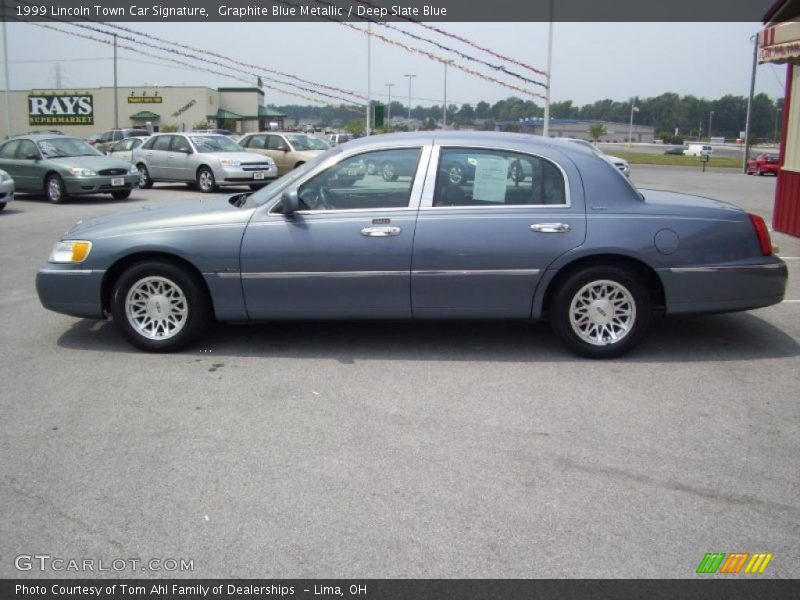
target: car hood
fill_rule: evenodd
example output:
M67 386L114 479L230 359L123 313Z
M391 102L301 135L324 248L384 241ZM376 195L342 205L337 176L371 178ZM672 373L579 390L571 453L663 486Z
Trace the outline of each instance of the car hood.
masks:
M138 208L95 217L80 221L62 235L62 239L86 239L90 240L114 236L134 234L155 230L188 228L232 224L245 224L249 219L254 209L238 208L229 203L229 197L215 198L198 197L173 202L144 206Z
M652 212L659 214L682 216L701 216L712 218L734 219L739 220L747 214L740 208L731 204L705 197L675 192L646 189L638 189L644 197L644 205Z
M74 157L63 157L46 159L47 163L58 165L65 168L75 167L91 169L96 171L100 170L121 168L126 170L130 169L130 163L106 156L76 156Z

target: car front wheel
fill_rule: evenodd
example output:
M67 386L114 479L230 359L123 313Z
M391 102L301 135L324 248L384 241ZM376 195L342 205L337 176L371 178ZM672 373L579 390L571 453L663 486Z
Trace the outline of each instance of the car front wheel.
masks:
M134 265L122 274L113 289L111 311L115 322L127 339L139 349L150 352L171 352L184 348L201 334L210 318L210 303L205 289L199 278L178 265L167 261L146 261Z
M582 356L593 358L611 358L623 355L640 342L651 320L651 303L647 291L632 274L621 268L610 266L587 267L571 275L559 286L550 306L551 323L555 332L569 349Z
M144 189L149 189L153 187L153 182L145 165L140 164L136 167L139 173L139 180L138 184L139 188Z
M112 197L116 200L123 200L129 198L131 194L131 190L125 190L123 191L118 191L112 192Z

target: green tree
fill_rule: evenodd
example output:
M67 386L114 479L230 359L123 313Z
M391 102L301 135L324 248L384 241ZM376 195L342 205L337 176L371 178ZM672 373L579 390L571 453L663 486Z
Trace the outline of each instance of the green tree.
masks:
M354 135L363 135L365 131L365 119L356 119L348 122L343 126L345 131Z
M602 123L594 123L589 128L589 132L592 139L596 142L601 138L606 135L607 131L606 126Z

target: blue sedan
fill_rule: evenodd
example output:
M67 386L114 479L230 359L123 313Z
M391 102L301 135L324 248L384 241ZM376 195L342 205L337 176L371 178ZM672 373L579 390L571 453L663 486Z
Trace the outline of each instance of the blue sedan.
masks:
M637 190L612 164L575 143L518 134L459 132L422 132L368 137L333 148L256 193L239 194L211 201L194 199L82 221L62 235L36 279L40 300L47 309L83 318L102 319L109 315L129 341L141 350L161 352L182 349L202 335L210 319L229 322L298 319L549 319L558 337L575 353L596 358L620 356L641 341L653 316L749 310L782 302L787 282L787 265L774 255L765 221L728 204L711 199L660 191ZM387 177L374 171L356 180L346 175L355 165L412 165ZM462 162L469 157L470 176L454 180L450 166Z

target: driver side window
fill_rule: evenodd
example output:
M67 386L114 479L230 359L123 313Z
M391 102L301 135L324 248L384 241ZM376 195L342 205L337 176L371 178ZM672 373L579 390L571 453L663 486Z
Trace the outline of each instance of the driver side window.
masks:
M333 210L403 208L408 206L412 187L421 153L421 148L405 148L401 149L371 152L350 157L341 161L300 186L298 193L302 208L312 210Z

